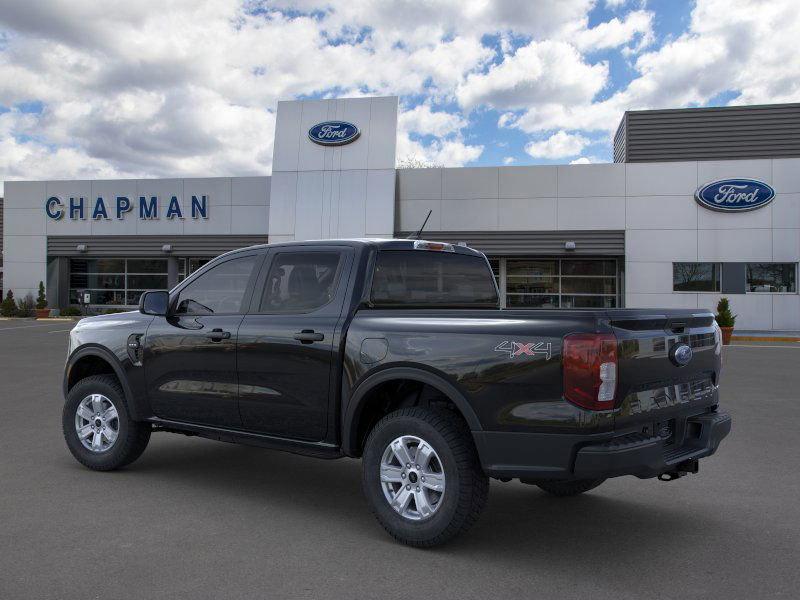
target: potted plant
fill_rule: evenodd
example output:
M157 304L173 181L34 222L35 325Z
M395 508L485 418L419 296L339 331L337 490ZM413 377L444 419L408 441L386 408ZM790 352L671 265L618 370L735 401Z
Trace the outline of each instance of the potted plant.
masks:
M37 318L45 318L49 317L50 313L50 309L47 308L47 303L44 284L40 280L38 288L38 293L36 303L36 308L35 313Z
M730 344L731 339L734 328L736 317L730 310L729 301L726 297L722 297L719 301L717 307L716 321L720 328L722 333L722 340L724 346Z

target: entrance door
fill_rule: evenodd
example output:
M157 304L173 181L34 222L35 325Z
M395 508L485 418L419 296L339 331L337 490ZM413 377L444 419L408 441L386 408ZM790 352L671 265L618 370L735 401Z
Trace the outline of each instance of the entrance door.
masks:
M171 300L171 314L166 317L156 317L148 329L144 344L144 367L149 400L156 415L162 418L226 427L241 426L237 398L236 350L239 328L250 299L253 285L263 254L255 251L245 254L237 254L188 280Z
M336 363L338 330L353 259L353 249L338 246L308 248L276 248L269 254L254 294L251 313L246 315L239 330L238 362L240 411L245 428L283 437L318 441L324 439L327 428L332 368Z

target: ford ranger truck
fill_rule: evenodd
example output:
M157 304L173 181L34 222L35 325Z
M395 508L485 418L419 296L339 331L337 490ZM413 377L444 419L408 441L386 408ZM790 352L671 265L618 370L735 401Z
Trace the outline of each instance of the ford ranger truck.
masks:
M170 290L143 293L138 311L82 319L71 332L64 381L63 433L71 453L84 465L99 472L127 466L142 454L153 432L172 432L328 458L361 458L363 492L378 521L395 539L413 546L435 546L466 530L477 520L487 500L490 479L523 481L558 497L589 492L609 478L626 475L670 481L698 470L698 460L713 454L732 426L730 417L718 408L722 340L713 314L704 310L642 309L500 310L498 291L487 257L471 248L421 240L335 240L254 246L221 255Z

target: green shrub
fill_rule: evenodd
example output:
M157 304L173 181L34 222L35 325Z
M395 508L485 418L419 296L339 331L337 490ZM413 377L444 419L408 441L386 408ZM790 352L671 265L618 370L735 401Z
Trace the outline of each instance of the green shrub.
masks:
M726 297L722 297L718 302L716 320L720 327L734 327L736 316L730 311L729 301Z
M38 293L35 305L37 309L45 309L47 306L47 302L44 284L40 280L38 288Z
M9 289L5 298L0 304L0 314L5 317L11 317L16 316L17 312L17 306L12 291Z
M103 310L103 314L114 314L126 312L128 311L126 309L118 308L111 308L104 311Z
M65 308L60 311L61 316L82 316L81 310L78 308L70 306L70 307Z
M35 315L34 308L35 310L35 302L32 294L28 293L23 299L18 300L17 305L17 317L31 317Z

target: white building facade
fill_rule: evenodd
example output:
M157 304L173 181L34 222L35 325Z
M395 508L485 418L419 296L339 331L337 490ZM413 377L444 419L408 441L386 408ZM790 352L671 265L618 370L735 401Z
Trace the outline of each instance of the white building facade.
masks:
M729 298L740 329L800 331L800 300L797 268L800 261L800 158L637 162L583 165L417 169L396 169L397 97L281 102L278 107L272 176L143 180L6 182L3 220L4 288L19 297L35 292L40 280L46 283L50 306L64 308L86 293L97 308L134 305L143 289L168 288L219 252L255 243L343 237L389 237L417 230L431 210L424 238L466 243L486 252L492 262L505 306L526 308L623 307L714 308L721 295ZM701 204L697 192L711 182L718 198L720 189L743 189L735 207Z

